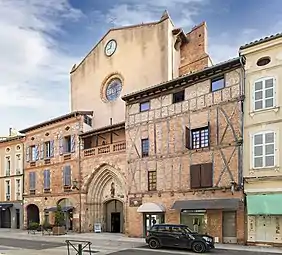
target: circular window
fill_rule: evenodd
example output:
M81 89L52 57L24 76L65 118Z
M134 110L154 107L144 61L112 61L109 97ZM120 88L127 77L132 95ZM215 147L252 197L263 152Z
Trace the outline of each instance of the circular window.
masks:
M21 148L21 146L19 145L18 146L17 144L16 149L18 152Z
M8 147L6 149L6 153L10 152L11 149Z
M264 66L270 63L271 60L270 57L264 57L262 58L261 58L257 61L257 65L260 66Z
M117 99L120 96L122 88L122 84L120 79L116 78L112 80L111 80L109 84L107 85L106 90L106 99L109 101L113 101Z

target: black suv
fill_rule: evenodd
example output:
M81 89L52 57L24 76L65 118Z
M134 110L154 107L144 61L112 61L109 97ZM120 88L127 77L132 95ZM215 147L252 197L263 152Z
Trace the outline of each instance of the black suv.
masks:
M208 235L199 234L190 230L186 225L178 224L155 224L148 232L146 238L146 242L151 249L156 249L162 247L171 247L186 248L191 250L197 253L203 253L209 250L214 248L214 238Z

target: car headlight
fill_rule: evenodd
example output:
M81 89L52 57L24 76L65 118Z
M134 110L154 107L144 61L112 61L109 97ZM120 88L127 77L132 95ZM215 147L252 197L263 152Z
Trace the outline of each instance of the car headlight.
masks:
M206 236L204 236L203 239L207 242L212 242L212 239Z

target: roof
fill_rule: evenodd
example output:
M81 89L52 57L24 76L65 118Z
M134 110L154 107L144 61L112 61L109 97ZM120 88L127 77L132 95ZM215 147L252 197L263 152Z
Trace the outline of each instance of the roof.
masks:
M169 15L168 14L166 10L160 20L153 22L144 23L119 27L109 29L107 33L102 37L90 51L80 62L80 63L76 65L77 64L73 65L73 66L70 72L71 73L73 73L85 60L95 49L104 39L110 32L114 31L123 30L127 29L140 27L151 26L159 24L168 19L170 19Z
M190 86L203 80L205 80L213 76L227 71L233 69L242 66L243 57L239 57L235 58L229 60L204 69L200 71L192 73L187 74L165 82L143 89L123 96L122 99L127 102L135 102L143 99L141 98L146 98L150 96L158 95L167 91L168 92L175 88L180 87L184 88Z
M84 138L95 135L108 132L115 131L120 129L125 128L125 122L120 122L118 123L106 126L96 129L91 130L80 134L81 137Z
M51 125L55 123L60 122L64 120L68 119L81 115L93 115L93 111L75 111L70 113L69 113L52 119L41 123L27 128L20 131L18 132L23 133L27 133L34 130L50 125Z
M0 143L3 143L12 141L19 140L25 137L24 135L18 135L16 136L1 137L0 138Z
M241 50L255 46L260 44L263 43L279 38L281 38L282 36L282 32L280 33L278 33L274 35L270 35L270 36L259 39L251 42L240 47L240 51Z

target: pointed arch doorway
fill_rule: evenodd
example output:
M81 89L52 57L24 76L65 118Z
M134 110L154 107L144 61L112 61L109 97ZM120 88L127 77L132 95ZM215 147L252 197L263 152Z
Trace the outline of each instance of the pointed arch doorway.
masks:
M120 201L116 199L112 199L110 200L105 202L104 205L105 224L105 228L106 232L117 233L123 233L124 214L123 211L123 202Z

